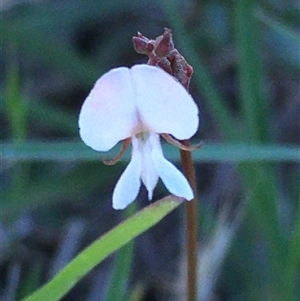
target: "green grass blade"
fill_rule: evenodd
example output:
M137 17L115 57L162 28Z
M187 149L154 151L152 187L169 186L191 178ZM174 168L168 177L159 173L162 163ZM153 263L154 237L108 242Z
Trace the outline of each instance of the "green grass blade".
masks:
M241 1L237 0L234 7L235 17L235 22L234 22L236 37L236 50L238 57L238 65L239 84L240 100L244 124L244 133L246 140L256 142L263 142L268 141L268 136L267 113L266 100L263 101L262 87L263 81L263 65L260 56L259 43L261 34L257 22L253 15L253 1L249 0Z
M287 37L289 38L298 45L299 45L300 39L300 34L291 28L275 20L269 16L261 10L257 10L259 11L256 11L255 16L262 22L271 28L278 33L285 37Z
M24 98L21 91L21 82L19 69L18 52L18 45L13 37L11 37L8 49L7 58L9 63L6 75L5 89L3 94L3 102L5 106L5 109L9 123L10 133L11 140L15 143L20 143L25 141L27 134L27 124L28 116L27 103ZM16 165L11 175L11 184L9 192L10 198L11 200L15 199L15 196L27 186L27 178L30 166L27 162L22 162Z
M113 157L118 153L119 148L116 147L108 153L103 153L97 152L87 147L80 141L76 142L26 142L18 144L10 143L4 143L0 144L2 151L2 160L9 161L37 161L41 162L54 161L62 161L66 162L77 161L98 161L104 158ZM193 152L193 157L195 162L232 162L236 163L247 162L298 162L300 159L300 149L296 146L290 146L250 144L245 143L243 144L207 144L198 150ZM180 159L177 148L164 142L163 144L164 154L170 161L179 161ZM130 151L127 150L121 160L129 163L130 157Z
M11 132L11 136L13 141L18 142L23 141L26 137L26 128L27 108L26 103L21 93L20 87L20 83L18 63L16 60L17 52L16 45L12 45L9 50L12 57L8 68L7 75L6 85L3 99L4 101L6 112L8 116L9 124Z
M300 266L300 259L299 255L300 245L300 213L298 209L298 218L295 223L295 227L291 238L289 242L288 254L286 263L285 282L290 284L289 289L287 292L286 299L289 300L296 300L299 295L300 291L298 284L297 286Z
M49 282L40 289L27 298L23 299L23 301L39 301L43 300L52 301L60 300L70 289L92 269L111 254L142 233L159 222L163 217L182 204L182 200L178 198L170 196L165 198L150 205L108 232L93 243L83 251Z
M261 32L258 26L258 20L254 17L253 12L256 4L256 0L250 0L240 1L236 0L234 3L234 25L236 36L236 48L238 56L238 67L240 98L242 117L244 124L244 139L252 142L261 143L269 141L269 137L267 119L268 113L267 102L264 98L263 87L264 74L259 45ZM284 237L280 231L280 226L276 206L279 199L275 183L275 176L273 168L267 165L255 164L251 166L242 164L240 170L247 184L246 190L249 201L249 212L256 221L257 227L262 227L264 232L264 236L268 244L268 266L271 272L268 277L268 284L280 299L282 298L285 287L281 280L281 274L284 264L286 253L286 242Z
M110 283L109 290L106 296L105 301L126 300L126 294L130 278L133 254L134 245L134 241L130 241L130 242L119 250L116 256L114 263L114 268ZM125 216L130 217L136 210L136 204L134 203L125 210Z

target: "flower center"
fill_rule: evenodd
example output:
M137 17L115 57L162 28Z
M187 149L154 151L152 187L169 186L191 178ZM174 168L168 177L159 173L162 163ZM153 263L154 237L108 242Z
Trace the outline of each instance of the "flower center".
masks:
M145 142L148 138L149 137L149 133L147 132L141 132L137 134L136 133L136 137L142 141Z

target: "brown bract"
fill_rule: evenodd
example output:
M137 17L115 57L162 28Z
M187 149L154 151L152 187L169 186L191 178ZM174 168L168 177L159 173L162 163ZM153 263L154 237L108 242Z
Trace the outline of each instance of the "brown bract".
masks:
M163 35L159 36L153 40L143 36L139 31L137 36L133 37L133 44L135 49L138 53L147 55L149 57L148 64L158 66L178 80L188 91L189 87L189 84L193 73L193 69L191 65L189 65L185 59L174 46L171 29L165 28Z

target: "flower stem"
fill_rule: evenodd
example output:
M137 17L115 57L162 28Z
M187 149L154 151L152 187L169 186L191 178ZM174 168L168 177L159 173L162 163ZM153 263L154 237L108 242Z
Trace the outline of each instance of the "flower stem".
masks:
M133 42L135 49L139 53L145 54L149 56L148 64L151 65L157 66L176 78L183 86L189 92L189 85L193 72L193 68L189 65L185 59L174 46L172 37L172 33L170 29L165 28L164 34L153 40L147 38L140 33L135 37L133 37ZM195 173L192 157L190 152L191 148L189 140L181 140L179 143L181 159L184 172L194 192L194 199L186 204L187 227L187 301L196 301L197 297L197 225L198 219L197 196L197 189ZM178 142L169 135L164 134L164 138L173 144L177 145ZM187 148L183 150L180 142ZM195 147L200 148L201 143Z
M184 173L188 180L193 190L194 194L194 199L186 203L187 232L187 301L196 301L197 297L197 243L198 217L197 194L197 186L194 166L191 153L192 152L188 151L180 150L181 159ZM185 146L189 146L190 144L188 140L184 140L180 142L182 142Z

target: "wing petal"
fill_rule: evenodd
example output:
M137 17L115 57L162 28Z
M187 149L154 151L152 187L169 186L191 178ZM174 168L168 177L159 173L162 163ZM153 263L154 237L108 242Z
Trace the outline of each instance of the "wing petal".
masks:
M177 196L185 198L187 200L193 200L193 192L187 180L184 176L172 163L168 161L164 158L159 140L158 141L159 137L152 135L148 138L151 139L152 149L152 159L159 176L167 189L169 190L169 192Z

